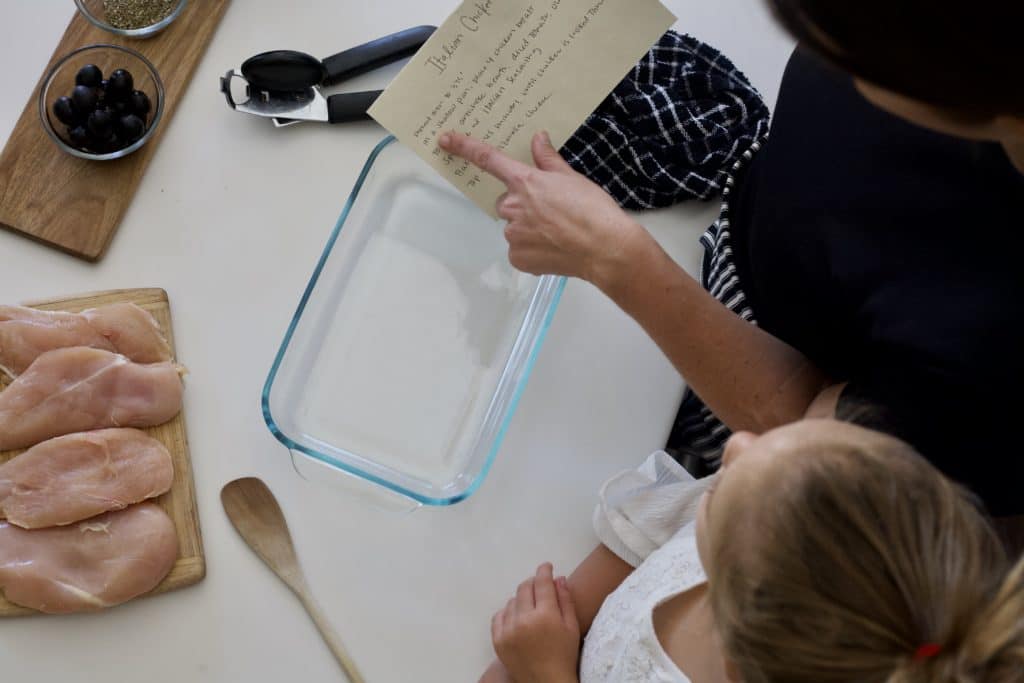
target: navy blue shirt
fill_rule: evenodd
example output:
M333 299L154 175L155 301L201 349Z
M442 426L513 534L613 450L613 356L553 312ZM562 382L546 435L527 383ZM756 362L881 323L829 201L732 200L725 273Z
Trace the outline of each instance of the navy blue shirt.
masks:
M760 326L803 352L837 382L850 383L840 399L840 411L865 408L866 422L907 440L942 471L971 488L995 515L1024 514L1024 400L1024 328L1020 321L1024 281L1024 180L998 144L968 141L928 131L872 106L855 90L852 79L799 49L786 69L770 138L738 184L732 205L733 236L739 274Z

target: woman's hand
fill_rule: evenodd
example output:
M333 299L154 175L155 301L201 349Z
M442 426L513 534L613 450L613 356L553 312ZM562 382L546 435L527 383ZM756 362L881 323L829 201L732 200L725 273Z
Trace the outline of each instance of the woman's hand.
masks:
M553 147L546 133L538 133L533 140L534 167L519 162L486 143L455 132L442 134L439 143L443 150L467 160L505 184L509 190L497 201L497 214L508 222L504 232L509 245L509 260L514 267L529 273L567 275L590 281L602 289L619 277L622 270L630 265L630 251L635 245L653 241L644 228L633 220L598 186L572 169Z
M580 647L580 632L572 597L564 578L553 580L551 564L545 563L538 568L536 575L521 583L516 594L492 619L492 638L497 655L515 683L551 683L578 682L577 669Z

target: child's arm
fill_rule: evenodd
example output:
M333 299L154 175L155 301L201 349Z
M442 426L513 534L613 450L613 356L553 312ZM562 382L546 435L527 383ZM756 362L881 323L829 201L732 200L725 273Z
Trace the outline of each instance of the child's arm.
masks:
M572 596L581 635L585 636L606 597L618 587L633 570L633 567L621 559L602 544L597 546L580 564L568 578L568 588ZM481 677L479 683L510 683L512 679L500 660L495 660Z
M631 574L634 568L616 555L604 545L600 544L580 564L568 578L568 586L573 598L581 633L585 636L605 599Z
M500 660L495 659L490 665L479 680L478 683L515 683Z

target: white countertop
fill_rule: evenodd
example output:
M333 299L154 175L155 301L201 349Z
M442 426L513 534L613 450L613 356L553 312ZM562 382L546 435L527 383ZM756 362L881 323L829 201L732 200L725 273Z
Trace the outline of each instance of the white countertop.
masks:
M258 475L274 490L288 518L304 568L322 605L370 683L473 681L490 659L489 617L539 561L550 560L567 573L595 543L589 519L599 483L663 445L683 387L669 363L633 322L587 284L571 281L496 463L480 491L461 505L404 515L371 505L364 498L306 482L294 474L287 452L264 427L258 399L266 374L313 265L370 150L386 134L374 123L298 126L278 131L270 123L230 111L218 91L218 77L253 53L283 47L323 56L405 27L442 22L455 0L326 1L233 0L103 261L93 266L0 229L0 300L6 303L113 288L163 287L170 297L180 360L189 367L185 405L208 568L207 579L195 587L126 605L103 614L0 620L0 661L5 679L22 683L79 680L116 682L344 680L297 601L234 534L219 504L220 487L237 476ZM726 51L773 103L791 43L771 22L759 0L666 1L681 19L678 27ZM74 10L71 0L0 0L0 142L5 142ZM698 262L697 237L718 212L716 202L645 214L641 219L692 273ZM398 71L394 66L352 82L352 88L381 87Z

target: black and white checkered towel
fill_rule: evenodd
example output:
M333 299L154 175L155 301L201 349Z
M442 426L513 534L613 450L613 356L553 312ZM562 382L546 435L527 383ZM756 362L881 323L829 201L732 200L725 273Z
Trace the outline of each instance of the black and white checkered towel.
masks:
M667 206L688 199L709 199L720 195L731 167L750 146L768 132L769 111L758 92L730 60L713 48L689 36L668 31L562 148L561 153L575 169L600 185L626 209L645 209Z
M736 271L731 243L729 196L737 178L760 148L769 130L769 110L749 80L722 53L692 37L669 32L658 42L565 145L560 152L574 168L607 190L624 208L641 209L667 206L688 199L708 199L723 195L721 216L700 240L706 250L700 282L721 303L751 324L756 324ZM665 449L695 475L702 476L719 467L722 450L730 432L691 389L687 389Z

